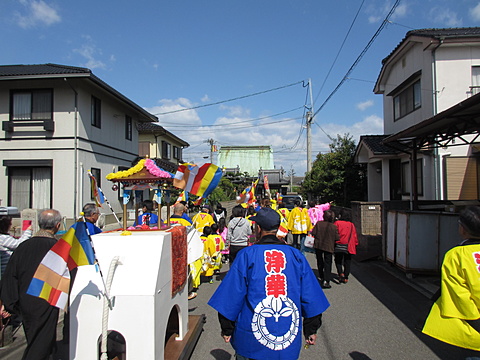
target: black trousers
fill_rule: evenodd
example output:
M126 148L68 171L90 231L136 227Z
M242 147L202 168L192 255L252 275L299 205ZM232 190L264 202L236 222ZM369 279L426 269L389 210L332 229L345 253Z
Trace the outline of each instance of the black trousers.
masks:
M351 264L352 254L341 252L337 252L339 253L335 253L335 263L337 270L338 275L343 274L345 274L343 276L348 279L351 269Z
M229 250L229 258L230 266L232 265L238 252L248 246L244 246L230 245Z
M22 360L48 360L56 345L56 333L59 311L59 309L50 305L44 300L30 296L31 299L23 300L20 306L24 330L27 342L27 346L23 355Z
M320 279L322 279L328 282L331 280L332 261L333 255L333 254L322 250L316 249L315 250L317 265L317 267L319 274Z

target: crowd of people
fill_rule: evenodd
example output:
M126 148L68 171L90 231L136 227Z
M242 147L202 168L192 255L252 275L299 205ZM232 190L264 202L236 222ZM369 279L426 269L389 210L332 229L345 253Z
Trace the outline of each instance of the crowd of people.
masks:
M189 217L187 203L179 202L173 206L170 224L194 227L201 235L204 255L188 266L192 290L188 295L189 300L195 298L201 283L214 283L224 264L228 262L229 268L209 303L217 311L222 336L225 342L231 343L236 352L236 359L245 360L264 358L281 359L297 359L302 345L302 332L305 346L315 345L316 334L322 323L322 315L330 305L322 289L332 289L331 283L348 284L352 262L358 243L356 230L348 211L334 212L330 204L310 202L307 209L299 200L290 212L281 202L265 199L257 205L239 204L232 208L231 215L219 202L213 210L212 204L204 204L193 218ZM47 359L54 346L59 310L43 300L26 294L26 290L39 264L56 241L55 235L61 226L62 217L56 209L41 211L38 218L39 231L32 235L31 225L26 227L20 238L11 237L12 217L0 217L0 247L1 273L0 298L1 320L13 313L23 324L27 340L24 359ZM480 267L480 207L469 207L459 215L459 232L464 241L446 254L442 269L442 283L441 290L425 324L424 333L450 344L477 350L480 337L480 301L477 292ZM90 235L103 231L95 225L100 214L95 204L85 204L82 221ZM155 226L162 222L155 213L151 203L147 201L142 204L142 213L135 221L137 225ZM312 269L305 255L310 246L316 257L317 275ZM308 245L307 237L313 238L312 245ZM336 268L336 277L332 272L333 262ZM68 316L64 319L68 326Z

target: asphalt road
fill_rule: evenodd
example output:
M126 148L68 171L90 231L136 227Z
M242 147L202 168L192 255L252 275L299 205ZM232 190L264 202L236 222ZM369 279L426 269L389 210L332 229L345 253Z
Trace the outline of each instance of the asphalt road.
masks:
M332 284L332 288L324 290L331 305L324 314L322 326L318 334L317 344L307 349L302 349L300 359L344 360L415 360L419 359L426 360L434 359L457 360L472 356L480 356L479 353L451 346L424 335L419 330L431 306L427 292L423 291L398 270L383 262L375 261L357 263L353 261L352 272L348 284ZM207 302L229 269L226 264L213 284L204 283L200 286L197 298L189 301L189 313L193 315L206 314L206 321L202 332L190 360L234 360L234 351L230 344L225 343L221 337L216 312L208 306ZM17 344L0 350L0 360L20 360L26 341L21 328L15 336ZM316 271L315 255L306 254L311 266ZM60 353L53 357L54 360L67 359L66 355Z
M379 360L392 359L396 360L429 359L438 359L453 360L464 359L469 356L480 356L479 353L451 346L424 335L419 330L431 306L431 300L411 286L404 275L395 275L396 269L390 268L388 264L377 261L368 262L353 263L352 272L348 284L332 284L332 288L324 290L331 305L324 314L322 326L318 334L317 344L307 349L302 349L300 359L347 360ZM223 360L234 359L234 351L230 344L225 343L221 337L216 313L206 304L220 282L216 280L213 284L205 283L200 286L197 298L189 301L189 313L194 314L205 314L207 318L203 331L190 360L205 360L210 359ZM315 255L307 254L307 258L315 272L316 270ZM228 266L223 267L219 279L228 271Z

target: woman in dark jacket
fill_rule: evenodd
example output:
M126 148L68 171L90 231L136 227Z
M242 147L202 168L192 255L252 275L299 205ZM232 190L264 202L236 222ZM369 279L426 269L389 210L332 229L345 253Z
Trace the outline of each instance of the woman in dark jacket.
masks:
M314 244L320 281L323 288L331 288L330 282L331 278L332 262L335 244L339 240L339 236L337 228L333 223L336 214L330 210L326 210L323 215L323 221L318 221L312 231L312 235L315 239Z

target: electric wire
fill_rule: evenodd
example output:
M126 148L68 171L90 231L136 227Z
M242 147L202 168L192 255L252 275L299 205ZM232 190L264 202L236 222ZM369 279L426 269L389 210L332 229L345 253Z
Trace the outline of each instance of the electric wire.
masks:
M351 24L349 29L346 34L342 43L331 66L324 80L316 97L314 102L316 102L322 91L325 85L325 84L331 73L345 44L348 37L355 23L364 4L365 0L363 0Z
M153 115L159 116L164 115L181 112L191 110L222 104L228 102L234 101L250 97L264 94L270 92L280 90L289 87L297 85L301 83L303 84L305 80L302 80L297 82L282 86L266 90L259 92L241 96L237 97L212 103L200 105L188 108L184 108L170 111L167 112L157 113Z
M314 116L318 114L333 96L345 82L348 78L348 77L355 68L376 39L388 23L390 17L391 17L398 6L400 0L396 0L396 1L378 29L352 65L344 76L340 82L330 94L318 109L315 113Z
M175 123L167 122L162 122L162 124L173 124L169 127L171 128L175 128L184 127L194 128L199 127L197 128L210 127L220 127L233 125L251 122L259 120L262 120L271 118L282 115L304 108L304 106L301 106L296 108L279 113L267 116L251 119L237 122L233 123L224 124L220 124L202 125L194 126L190 124L182 125L184 124L179 124L173 125L174 124Z
M302 117L298 116L300 117L289 118L272 122L260 124L255 124L244 126L233 126L235 127L227 126L230 124L225 124L224 126L225 128L216 129L214 130L216 133L220 132L236 130L241 129L253 128L257 128L263 126L265 126L277 124L285 122L293 121L301 119ZM202 129L202 126L200 126L199 129L195 130L195 133L200 132L210 132L213 130L210 128Z

